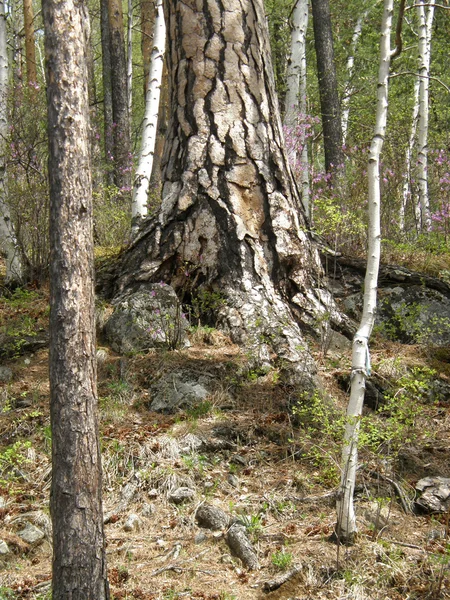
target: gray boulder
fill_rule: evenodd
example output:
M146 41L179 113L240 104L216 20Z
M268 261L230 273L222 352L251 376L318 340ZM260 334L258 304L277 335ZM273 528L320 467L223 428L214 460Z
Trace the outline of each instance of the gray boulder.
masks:
M450 508L450 478L436 476L434 477L428 477L421 479L416 485L416 489L422 494L416 502L419 507L429 513L446 513Z
M146 285L145 289L139 290L126 296L122 296L114 302L115 306L114 311L107 321L104 327L104 333L112 348L118 353L126 354L144 351L150 348L161 347L172 349L185 345L188 322L184 315L179 301L173 288L163 283Z
M150 410L169 414L175 412L179 409L194 406L202 403L211 394L212 380L209 376L196 374L188 370L179 370L165 374L154 384L150 387L150 393L153 398L149 406Z

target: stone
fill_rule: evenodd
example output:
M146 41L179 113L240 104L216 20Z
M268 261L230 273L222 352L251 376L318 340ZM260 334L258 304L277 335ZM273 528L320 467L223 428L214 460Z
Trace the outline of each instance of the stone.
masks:
M29 523L26 523L25 527L20 531L17 534L21 539L31 545L38 545L44 539L45 535L43 531L37 527Z
M128 532L134 531L138 532L141 528L141 521L138 515L134 513L131 513L128 517L123 527L124 530Z
M142 511L141 511L143 516L146 517L153 515L155 512L155 508L153 504L149 503L145 503L143 506Z
M206 534L204 532L200 532L198 533L197 533L194 539L194 543L197 545L202 544L207 538Z
M446 513L450 508L450 478L446 478L438 476L426 477L418 481L415 489L422 493L416 501L417 506L421 509L429 513Z
M3 383L7 383L11 381L13 376L13 374L12 370L8 367L4 366L0 366L0 382Z
M381 505L375 501L369 504L365 511L364 516L366 521L377 530L381 530L389 524L390 516L390 507L387 505Z
M187 342L186 334L189 323L182 311L180 303L173 288L163 283L158 284L148 284L145 288L118 298L114 303L114 311L105 324L104 333L113 350L121 354L130 354L160 347L172 349L184 346Z
M170 414L181 408L187 408L204 402L208 396L212 394L212 378L207 375L200 375L186 369L173 371L162 376L156 383L152 385L149 391L153 399L148 406L151 411Z
M225 529L228 527L230 520L228 515L221 509L212 505L204 503L205 504L200 505L195 514L195 519L199 527L217 531Z
M240 487L239 486L239 482L238 478L234 475L233 474L230 474L227 476L227 480L229 484L236 488Z
M5 541L0 539L0 555L4 556L10 553L8 546Z
M195 495L195 490L185 487L180 487L173 491L169 495L169 500L175 504L180 504L192 500Z

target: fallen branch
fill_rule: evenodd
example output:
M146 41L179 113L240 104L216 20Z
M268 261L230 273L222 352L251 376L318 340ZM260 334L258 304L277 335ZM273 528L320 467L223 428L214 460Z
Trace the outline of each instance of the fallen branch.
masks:
M263 585L263 590L266 592L270 592L275 590L281 587L285 583L301 571L301 565L296 565L289 571L278 576L273 579L266 581Z

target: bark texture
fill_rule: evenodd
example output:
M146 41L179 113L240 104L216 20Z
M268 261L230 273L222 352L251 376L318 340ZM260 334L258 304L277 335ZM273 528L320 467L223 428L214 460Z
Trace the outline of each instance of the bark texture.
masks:
M114 164L114 181L117 187L124 192L131 191L131 163L130 119L128 105L127 66L124 41L123 13L121 0L108 0L110 47L111 73L112 106L113 112Z
M36 84L37 80L36 58L35 51L34 19L34 14L32 0L23 0L24 19L25 41L26 66L27 76L27 83L30 85Z
M326 173L331 173L344 163L344 158L342 150L342 135L341 118L335 62L331 18L329 0L312 0L312 8L315 48L317 61L319 92L321 108L324 143Z
M148 82L152 49L153 32L154 28L155 8L153 0L141 0L140 4L141 16L141 48L143 60L144 86L143 91L145 99L148 87Z
M236 341L251 346L257 360L268 363L271 349L308 381L314 375L314 366L296 319L313 327L315 318L328 306L332 313L331 298L327 291L318 289L317 281L320 270L318 256L309 238L297 189L292 177L283 143L281 124L275 91L266 23L262 0L230 0L225 10L220 0L188 0L182 3L166 0L164 4L168 39L167 51L171 94L171 117L163 161L162 205L157 219L149 221L124 257L116 291L138 286L140 282L163 279L185 292L194 293L193 285L222 294L217 313L220 323Z
M109 23L108 0L100 0L101 46L102 44L102 70L103 92L104 141L105 159L110 164L114 154L113 117L112 96L110 38ZM106 181L107 185L113 184L113 170L108 168L106 171Z
M51 296L50 337L50 385L52 441L52 465L51 510L53 525L53 600L106 600L109 596L107 583L101 496L102 482L98 430L96 377L94 300L93 280L92 195L90 168L86 36L83 30L88 21L87 7L78 0L44 0L43 7L47 64L47 85L49 144L51 262L50 267Z

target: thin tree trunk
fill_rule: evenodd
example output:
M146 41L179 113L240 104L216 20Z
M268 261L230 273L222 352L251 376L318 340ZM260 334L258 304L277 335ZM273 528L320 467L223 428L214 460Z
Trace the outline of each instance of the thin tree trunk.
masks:
M132 218L136 227L139 220L147 215L147 209L148 193L151 175L157 130L159 105L164 59L166 32L162 0L157 0L153 49L149 77L149 86L147 92L145 114L144 118L141 148L138 165L136 170L133 189L132 210Z
M93 248L92 231L92 194L90 164L87 53L86 45L88 21L87 8L81 0L43 0L43 11L47 65L47 87L49 150L51 255L50 266L50 386L52 445L51 513L53 524L53 600L105 600L109 598L101 500L102 486L101 462L98 431L95 342Z
M31 86L35 86L37 81L36 56L35 49L34 18L34 14L32 0L23 0L24 19L25 39L26 68L27 74L27 83Z
M300 179L303 205L306 213L310 217L309 162L306 131L307 103L307 92L306 79L307 75L306 64L306 37L308 22L308 0L297 0L293 13L292 24L290 57L288 62L287 75L286 110L284 121L284 126L293 131L298 131L298 138L296 146L300 147L300 158L299 160L295 149L290 157L293 165L299 162Z
M153 0L141 0L141 48L143 60L144 86L144 98L146 98L148 86L148 82L151 59L154 27L155 11L155 4Z
M358 444L361 414L364 400L366 379L370 374L369 340L374 323L377 300L377 286L381 247L380 214L380 157L384 140L387 120L389 71L392 54L390 47L394 0L384 0L384 7L380 46L380 62L378 78L377 105L376 123L369 154L368 173L369 193L368 197L369 211L368 256L364 290L363 312L360 326L354 337L353 344L350 400L347 411L347 418L342 456L342 473L337 505L337 533L339 540L345 543L352 543L357 531L353 497L355 485L358 456Z
M129 115L131 115L132 107L133 69L133 0L128 0L127 23L127 78L128 100L128 109Z
M399 228L401 232L405 232L405 225L406 211L408 203L412 201L412 191L411 187L412 169L411 163L414 152L414 148L416 140L417 127L419 110L419 99L420 77L418 76L415 81L414 86L413 110L412 114L411 129L405 156L405 170L402 195L402 201L400 206L399 219ZM414 207L417 228L419 229L421 220L420 213L420 204L415 202Z
M312 9L315 45L317 62L319 90L322 118L326 172L331 174L344 164L344 157L342 149L342 134L341 117L334 52L331 17L330 13L329 0L312 0Z
M161 165L165 141L168 129L169 117L169 85L167 68L165 59L163 68L158 116L157 132L153 160L152 173L150 181L150 188L156 197L159 193L161 185Z
M434 13L434 6L435 0L427 1L420 0L417 9L419 24L419 74L420 78L419 93L418 141L418 159L417 163L418 173L419 200L421 216L421 221L420 225L421 231L428 231L431 226L431 220L428 190L428 131L429 109L429 84L431 49L431 41L432 25ZM428 16L426 13L425 4L430 5L428 9Z
M7 199L6 147L8 136L8 122L7 103L9 72L8 65L6 21L5 10L5 0L0 0L0 247L6 257L6 271L5 284L10 285L21 283L24 275L20 249L16 238Z
M102 68L103 90L103 105L104 127L104 141L105 157L107 165L105 172L107 185L112 185L114 181L113 170L114 146L113 123L112 91L111 74L111 69L110 37L109 24L108 0L100 0L101 43L102 47Z
M113 111L114 159L114 180L117 187L125 194L131 190L131 169L132 165L130 131L130 121L128 107L127 73L124 40L123 15L121 0L108 0L111 66L113 65L111 72L112 105Z

